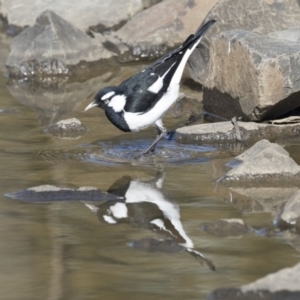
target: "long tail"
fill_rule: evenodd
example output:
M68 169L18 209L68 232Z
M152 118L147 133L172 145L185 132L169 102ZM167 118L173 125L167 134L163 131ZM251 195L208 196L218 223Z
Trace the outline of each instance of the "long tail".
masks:
M195 34L191 34L185 41L181 46L168 53L156 61L147 68L155 68L181 52L184 52L190 49L190 55L192 52L197 46L200 43L201 39L205 33L216 21L217 20L213 19L207 22L197 30Z

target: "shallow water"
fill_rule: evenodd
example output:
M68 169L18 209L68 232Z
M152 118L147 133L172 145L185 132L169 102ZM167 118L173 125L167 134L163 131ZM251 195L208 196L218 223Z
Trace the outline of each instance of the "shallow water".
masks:
M279 235L271 238L261 237L251 233L239 238L220 238L207 235L198 229L202 223L223 218L242 218L250 225L259 228L270 226L273 217L269 213L246 214L239 211L231 204L224 203L217 192L213 177L214 160L217 154L229 159L235 154L214 148L177 145L174 141L163 141L158 147L158 160L131 162L130 151L140 151L148 146L155 136L155 130L151 128L137 134L125 134L114 128L106 119L102 111L96 109L83 113L84 107L90 102L89 93L82 87L91 86L91 93L115 80L106 75L85 83L64 87L58 92L36 93L35 99L27 90L15 91L21 87L6 87L6 78L0 76L0 109L7 109L0 112L1 129L0 134L0 163L2 171L0 175L0 299L126 299L204 299L208 293L219 287L233 287L248 283L271 272L293 265L299 261L300 254L284 241ZM200 252L216 266L216 272L184 251L172 253L162 252L149 252L129 247L130 242L147 238L161 238L165 236L149 229L142 216L148 212L146 207L134 206L139 218L111 225L81 202L56 202L43 204L23 202L5 197L5 193L16 191L43 184L77 188L83 186L93 186L105 191L123 176L130 176L134 182L152 181L148 191L144 188L139 190L145 193L140 197L149 197L153 194L162 196L166 203L177 203L184 232L193 243L196 250ZM63 140L51 136L45 130L50 123L72 117L77 117L90 129L82 138L74 140ZM288 146L294 159L300 162L300 146ZM119 71L126 77L141 66L126 67ZM168 119L166 123L171 130L185 121ZM81 98L71 105L74 98L71 89L82 91Z

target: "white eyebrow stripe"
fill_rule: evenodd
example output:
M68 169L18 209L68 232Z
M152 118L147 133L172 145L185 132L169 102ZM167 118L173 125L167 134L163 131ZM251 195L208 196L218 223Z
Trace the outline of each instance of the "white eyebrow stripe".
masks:
M103 96L102 96L101 100L105 100L109 98L115 94L115 93L116 92L113 91L109 92Z

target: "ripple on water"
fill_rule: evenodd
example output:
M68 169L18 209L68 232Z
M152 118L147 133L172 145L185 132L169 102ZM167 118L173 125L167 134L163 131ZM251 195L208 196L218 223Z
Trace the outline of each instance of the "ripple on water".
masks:
M183 163L206 162L208 159L205 153L215 151L217 148L192 145L187 145L175 143L174 141L161 141L156 148L155 153L147 155L143 155L143 151L150 145L151 141L149 140L142 140L125 140L117 142L96 142L91 145L86 147L87 152L84 157L85 160L93 163L102 164L142 164L171 163Z

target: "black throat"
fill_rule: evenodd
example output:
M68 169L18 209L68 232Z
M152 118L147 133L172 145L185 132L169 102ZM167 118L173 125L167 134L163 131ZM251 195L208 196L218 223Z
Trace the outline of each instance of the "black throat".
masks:
M114 124L117 128L125 132L131 132L130 128L129 127L124 118L124 112L122 111L118 113L117 113L111 108L106 108L105 111L106 116L110 122Z

